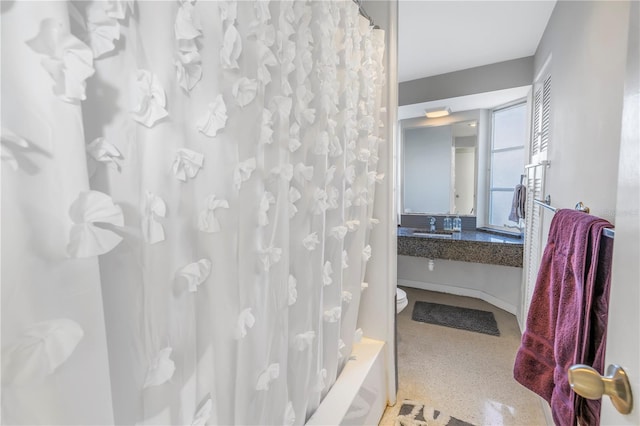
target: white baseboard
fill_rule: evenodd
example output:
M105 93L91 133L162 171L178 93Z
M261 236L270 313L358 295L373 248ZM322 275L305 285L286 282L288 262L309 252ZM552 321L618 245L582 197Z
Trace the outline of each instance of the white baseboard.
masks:
M491 304L516 316L517 307L509 303L496 297L479 290L445 285L435 284L412 280L398 279L397 284L400 286L415 288L431 291L456 295L471 297L479 299Z
M524 333L526 326L526 318L525 318L521 315L520 317L516 315L518 324L521 334L525 334Z

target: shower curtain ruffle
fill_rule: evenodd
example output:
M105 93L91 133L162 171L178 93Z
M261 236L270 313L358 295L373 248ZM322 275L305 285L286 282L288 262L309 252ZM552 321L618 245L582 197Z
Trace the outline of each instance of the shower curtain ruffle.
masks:
M2 6L2 415L6 424L303 424L329 390L363 332L356 327L366 265L372 251L367 238L377 220L372 216L375 187L385 177L376 173L378 147L383 141L381 109L384 44L383 31L372 29L352 1L114 1L16 2Z

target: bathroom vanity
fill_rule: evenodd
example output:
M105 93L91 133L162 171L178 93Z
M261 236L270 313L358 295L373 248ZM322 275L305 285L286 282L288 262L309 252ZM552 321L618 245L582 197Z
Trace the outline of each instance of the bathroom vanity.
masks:
M415 288L478 298L486 301L513 314L517 314L521 304L522 269L523 255L523 239L504 235L500 235L481 230L467 230L449 235L437 231L433 233L424 228L398 227L398 285ZM413 303L410 299L408 307L412 308Z
M517 267L522 267L523 257L523 239L488 232L481 230L469 230L448 234L437 231L433 234L426 229L416 228L398 227L398 255L421 257L432 259L443 259L477 263Z

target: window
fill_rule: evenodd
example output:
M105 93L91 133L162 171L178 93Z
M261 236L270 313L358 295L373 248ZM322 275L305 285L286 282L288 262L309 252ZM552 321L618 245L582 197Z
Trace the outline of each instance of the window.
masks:
M519 223L512 222L508 219L511 209L515 185L520 184L525 162L525 146L527 138L527 106L525 101L520 103L497 109L492 112L492 131L490 161L489 215L489 225L502 228L522 228Z

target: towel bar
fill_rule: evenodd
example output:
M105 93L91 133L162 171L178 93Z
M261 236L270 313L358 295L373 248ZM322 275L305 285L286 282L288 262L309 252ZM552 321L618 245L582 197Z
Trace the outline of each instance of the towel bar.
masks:
M555 213L558 209L558 208L551 206L551 202L550 195L546 195L545 200L533 199L534 203L543 207ZM611 228L604 228L603 231L603 236L611 238L615 238L615 230ZM575 207L576 210L586 212L584 213L589 213L590 209L581 202L578 202Z

